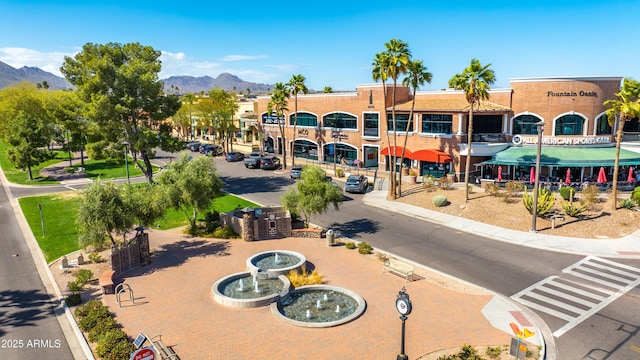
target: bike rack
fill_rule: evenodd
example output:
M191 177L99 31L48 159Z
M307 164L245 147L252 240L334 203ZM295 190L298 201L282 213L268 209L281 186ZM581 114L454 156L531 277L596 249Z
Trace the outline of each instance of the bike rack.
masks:
M115 290L117 303L118 303L119 307L122 307L120 296L121 293L126 292L127 292L129 296L129 300L134 304L135 304L133 291L132 290L128 284L121 283L116 286Z

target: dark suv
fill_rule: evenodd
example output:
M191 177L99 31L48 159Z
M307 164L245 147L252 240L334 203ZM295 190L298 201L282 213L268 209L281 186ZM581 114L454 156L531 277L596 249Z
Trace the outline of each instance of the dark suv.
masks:
M260 161L260 168L264 170L270 170L279 169L281 165L280 159L278 157L274 156L265 156L267 157L263 157Z
M345 191L352 193L356 192L364 194L368 188L368 181L366 177L362 175L352 175L347 178L345 187Z

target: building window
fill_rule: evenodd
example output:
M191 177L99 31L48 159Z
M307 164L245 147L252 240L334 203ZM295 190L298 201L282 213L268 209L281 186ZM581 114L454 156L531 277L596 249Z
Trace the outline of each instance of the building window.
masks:
M302 126L317 127L318 123L317 116L309 113L302 112L298 112L297 115L297 126ZM289 116L289 122L292 127L294 124L295 119L295 115L293 114Z
M345 129L357 129L357 119L355 116L348 114L339 112L337 113L332 113L324 116L323 121L324 127L336 128Z
M502 115L493 115L475 114L474 117L473 127L473 132L479 134L500 134L502 131Z
M583 129L584 119L577 115L564 115L557 119L555 125L555 136L568 135L583 135Z
M542 119L532 115L519 115L513 119L513 135L519 134L524 135L537 135L537 128L536 123L540 122Z
M364 113L364 126L363 135L366 136L379 137L379 115L376 113Z
M408 131L413 133L413 121L409 122L409 114L396 114L396 119L395 123L396 123L398 132L403 132L407 131L407 124L409 123ZM392 114L387 114L387 127L388 131L394 131L394 123L392 120Z
M448 114L422 114L422 123L421 132L426 133L452 134L452 115Z
M612 134L612 128L609 124L608 117L604 114L603 113L596 121L596 135Z
M623 129L625 133L636 133L640 132L640 123L638 118L636 116L636 118L629 120L626 121L624 125Z

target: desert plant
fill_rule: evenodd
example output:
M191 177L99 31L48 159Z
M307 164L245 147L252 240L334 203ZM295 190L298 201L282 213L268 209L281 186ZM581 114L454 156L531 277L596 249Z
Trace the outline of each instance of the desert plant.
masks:
M621 201L619 205L622 208L629 209L629 210L633 209L638 206L636 202L634 200L630 199L625 199Z
M437 207L442 207L448 205L449 202L448 201L445 195L437 195L432 198L432 203Z
M510 181L512 182L507 182L505 185L505 190L509 197L515 197L518 193L522 191L524 187L522 183L516 182Z
M81 288L88 283L88 281L92 278L93 274L92 270L86 269L80 269L76 275L76 281L81 287Z
M473 346L466 344L464 344L461 348L459 353L456 355L455 359L464 360L482 360L483 358L479 355L477 351Z
M364 255L369 254L371 253L373 249L372 248L370 244L366 242L362 242L357 245L359 253Z
M630 199L634 200L636 203L640 204L640 185L639 187L635 187L631 194L630 195Z
M573 197L575 193L575 189L571 187L561 187L558 191L562 198L566 201L573 201Z
M356 247L355 243L353 242L348 242L344 244L345 248L348 249L355 249Z
M414 168L410 168L409 171L409 176L417 176L418 174L418 170Z
M314 269L310 274L303 264L301 271L292 270L286 275L290 282L293 287L297 287L307 285L311 285L320 284L324 283L324 277L320 274Z
M575 204L571 202L567 201L562 203L561 207L565 214L571 217L577 217L586 210L586 205L582 204Z
M103 319L94 326L88 333L88 339L92 342L97 342L103 334L117 327L117 323L113 317L108 317Z
M389 257L387 254L380 252L378 252L377 251L376 256L381 262L385 262L388 261Z
M211 236L215 238L223 239L238 238L239 236L231 227L225 226L226 227L218 226L213 232Z
M128 342L128 336L123 330L119 329L113 329L101 335L96 348L96 354L100 357L104 359L124 359L111 356L110 352L111 353L115 350L117 345L122 342ZM134 351L135 347L131 344Z
M66 298L65 296L65 304L70 307L79 305L82 301L81 296L79 293L74 293L70 295L69 294Z
M335 174L338 178L341 178L345 176L345 173L343 169L339 168L337 168Z
M466 186L468 187L468 193L473 193L474 186L470 184Z
M542 215L550 211L555 203L555 196L552 192L548 190L543 188L539 188L538 191L537 214ZM523 196L523 203L526 209L533 215L533 194L528 192L525 188Z
M93 263L99 263L103 261L104 261L99 252L97 252L93 251L95 252L90 252L88 255L89 260Z
M425 190L430 191L431 191L435 190L436 186L436 180L434 176L432 175L424 175L422 178L422 186Z
M581 199L583 203L587 206L594 205L597 201L597 199L601 192L599 188L595 185L587 185L581 192Z
M446 190L450 190L452 187L453 182L447 177L446 176L438 179L438 183L441 189Z
M500 195L500 186L496 183L489 183L485 185L485 193L495 197L499 197Z
M102 306L102 307L90 310L87 314L78 321L78 325L82 331L86 332L90 332L98 323L103 321L113 316L111 314L106 306Z
M503 351L502 347L498 346L494 347L491 346L487 346L486 353L490 358L495 359L496 359L500 356Z

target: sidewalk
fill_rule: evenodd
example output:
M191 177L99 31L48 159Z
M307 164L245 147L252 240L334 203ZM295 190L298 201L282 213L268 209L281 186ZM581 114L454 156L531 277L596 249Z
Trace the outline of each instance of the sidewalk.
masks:
M640 230L621 238L608 239L592 238L577 238L547 235L536 233L517 231L486 224L398 202L386 200L387 192L384 190L375 190L366 194L363 200L365 204L381 208L386 210L404 214L432 222L461 231L497 240L534 248L581 255L590 255L615 258L640 258Z

